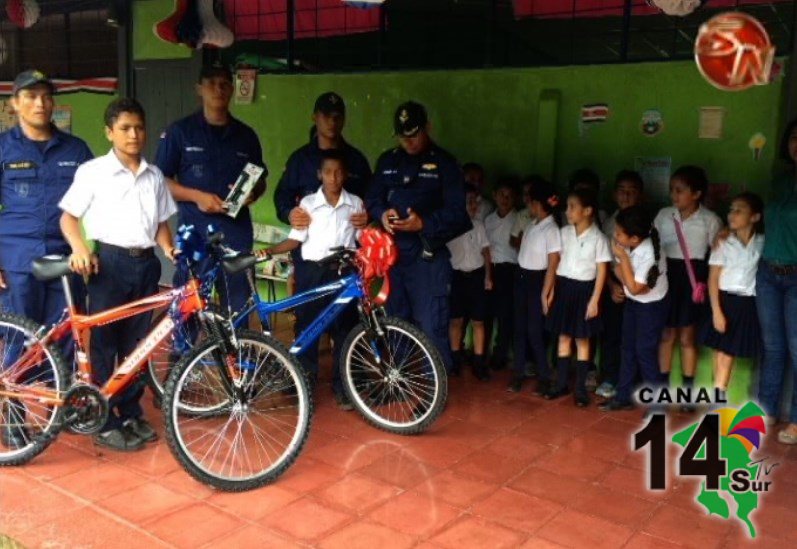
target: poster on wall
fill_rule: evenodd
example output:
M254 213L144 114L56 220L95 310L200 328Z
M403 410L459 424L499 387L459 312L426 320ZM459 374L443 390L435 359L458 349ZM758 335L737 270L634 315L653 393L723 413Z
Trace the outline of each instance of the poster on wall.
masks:
M66 133L72 133L71 127L72 117L72 108L68 105L57 105L54 109L52 117L53 122L57 128Z
M767 142L767 140L764 134L760 132L756 132L750 139L748 143L749 148L753 154L753 158L756 162L760 160L761 154Z
M721 139L723 135L724 123L726 112L725 108L721 107L700 107L699 120L698 137L701 139Z
M6 100L0 100L0 132L6 131L15 125L16 125L16 118L13 107L11 105L10 101Z
M648 199L655 204L666 204L670 202L669 197L669 185L672 163L671 157L635 157L635 169L641 176L644 182L645 188L645 193Z
M664 126L663 116L658 109L650 109L643 112L640 126L642 134L648 137L653 137L659 134L663 130Z
M235 104L250 104L253 102L256 86L257 69L237 69L235 77Z

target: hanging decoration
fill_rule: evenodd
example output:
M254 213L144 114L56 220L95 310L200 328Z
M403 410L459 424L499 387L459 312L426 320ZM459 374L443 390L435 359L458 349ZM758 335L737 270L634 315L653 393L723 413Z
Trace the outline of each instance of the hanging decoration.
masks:
M234 41L234 36L231 30L229 29L217 19L214 10L214 0L199 0L199 14L201 22L202 30L199 43L199 47L207 47L226 48L232 45Z
M660 10L667 15L683 17L689 15L695 11L706 0L648 0L648 4Z
M348 6L363 9L367 9L376 8L384 4L386 0L342 0L342 3Z
M769 82L775 51L766 30L760 22L748 14L740 12L727 12L713 17L700 27L694 48L695 58L699 71L710 84L722 90L735 91L743 90L755 85L765 85Z
M78 92L87 92L109 94L117 93L118 79L114 77L99 77L77 80L53 79L52 82L55 86L58 94ZM0 95L12 96L13 85L12 81L0 82Z
M234 41L234 34L217 17L215 11L216 0L175 0L173 11L167 18L155 24L153 28L154 34L163 41L176 44L184 44L193 49L198 49L205 47L225 48L231 46Z
M189 0L174 0L174 8L172 14L165 19L155 24L153 28L154 34L163 41L176 44L180 41L177 34L177 26L180 22L188 9Z
M17 26L24 29L30 28L37 22L40 16L40 6L36 0L7 0L6 5L6 12L10 20Z

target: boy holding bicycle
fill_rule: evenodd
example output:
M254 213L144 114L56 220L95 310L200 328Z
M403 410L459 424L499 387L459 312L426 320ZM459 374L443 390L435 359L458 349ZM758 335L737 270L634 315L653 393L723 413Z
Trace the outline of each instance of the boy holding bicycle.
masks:
M160 262L154 254L155 244L159 245L167 257L174 260L175 250L167 220L177 209L160 170L141 157L146 139L144 109L133 99L122 98L112 102L105 111L105 132L114 147L108 154L81 165L70 188L59 204L62 210L61 229L72 250L70 264L74 272L88 277L89 312L92 314L157 293L161 270ZM135 383L110 400L109 419L94 440L96 444L118 451L140 450L146 442L157 440L157 434L144 418L139 402L144 390L142 384ZM144 313L94 329L91 334L90 349L95 384L102 385L112 376L117 359L120 364L146 333L150 324L151 313ZM92 253L80 230L81 219L85 225L86 239L96 241L98 253Z
M295 264L296 292L305 291L340 278L337 264L325 264L320 261L333 253L330 249L338 247L355 248L357 231L351 221L352 214L366 213L361 198L347 192L343 187L348 175L345 156L339 149L321 150L321 162L317 172L321 185L317 192L306 196L301 200L300 207L310 214L310 223L307 229L292 229L286 240L260 253L265 255L289 252L301 246L302 261ZM344 393L340 375L340 363L339 350L348 333L356 323L353 307L348 307L333 324L329 332L334 344L333 355L333 391L339 408L346 411L352 410L353 406ZM298 334L307 328L332 299L325 298L297 308L295 329ZM312 388L316 384L318 372L318 345L317 341L301 353L301 362L309 376Z

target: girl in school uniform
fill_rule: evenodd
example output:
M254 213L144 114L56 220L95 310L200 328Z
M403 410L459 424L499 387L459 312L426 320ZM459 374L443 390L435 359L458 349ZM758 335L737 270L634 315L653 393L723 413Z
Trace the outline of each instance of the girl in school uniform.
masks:
M698 349L696 343L696 326L703 315L704 303L695 303L690 275L685 259L685 251L691 260L691 267L697 284L705 285L708 275L707 257L710 247L722 225L720 218L702 205L709 183L703 169L696 166L683 166L676 170L670 180L670 195L673 206L661 209L653 222L660 236L662 248L667 259L667 272L670 296L670 310L660 346L659 357L661 371L664 376L669 374L676 342L680 343L684 387L692 387L698 359ZM685 406L681 411L692 411L693 407ZM682 244L679 232L684 239Z
M756 273L764 246L763 225L763 200L753 193L742 193L733 200L727 219L731 233L710 255L709 291L712 313L712 323L707 328L703 343L714 350L714 386L724 392L728 388L735 357L749 358L758 356L760 344L760 332L755 300L756 290Z
M546 326L551 333L558 334L557 384L544 396L548 399L558 398L567 394L567 377L573 339L576 345L577 377L574 394L577 407L585 407L590 403L585 381L590 367L590 338L596 335L602 328L599 316L599 303L608 272L608 264L612 259L608 241L594 222L598 212L596 193L586 189L575 189L568 195L566 215L569 224L561 229L562 247L562 257L557 269L555 287L544 296L543 310L550 310Z
M638 374L646 386L657 386L661 379L659 370L658 349L664 327L669 313L668 284L666 273L666 261L661 252L658 231L652 227L650 219L642 206L632 206L618 212L615 219L614 238L612 249L616 259L615 274L622 284L626 299L624 306L622 325L622 347L621 364L616 392L613 398L604 402L599 409L606 411L614 411L632 408L632 391Z
M514 373L507 390L514 392L520 391L524 379L527 348L531 349L537 368L537 394L543 396L552 390L550 369L546 349L544 333L545 322L544 311L545 296L551 296L562 247L560 231L553 214L559 201L553 185L540 179L531 190L528 205L529 212L533 220L523 233L518 258L519 267L515 275L514 294L515 311L514 334Z

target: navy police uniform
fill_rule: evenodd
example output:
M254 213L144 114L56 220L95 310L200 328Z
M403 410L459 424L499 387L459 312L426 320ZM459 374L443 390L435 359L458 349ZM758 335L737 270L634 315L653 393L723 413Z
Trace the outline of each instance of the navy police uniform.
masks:
M452 360L448 338L449 314L449 295L452 272L447 242L471 229L472 225L465 206L464 178L455 158L445 150L433 143L424 152L412 156L399 147L383 153L377 162L372 183L367 193L366 206L371 217L378 220L389 209L395 209L401 217L406 217L408 208L418 214L424 222L420 233L396 232L395 240L399 253L398 263L391 270L391 292L387 305L389 314L411 320L430 336L443 356L447 369L451 370ZM416 103L409 103L401 106L397 112L396 134L411 136L404 128L412 124L423 129L426 123L425 109ZM433 252L431 258L424 258L424 249Z
M0 263L8 288L0 293L0 302L3 308L45 324L51 324L57 321L66 305L61 280L39 282L31 275L31 264L34 259L50 254L70 255L70 249L60 230L61 209L57 205L72 183L76 168L94 156L84 141L54 128L52 138L46 142L35 142L26 137L18 125L0 135L0 236ZM76 294L82 293L76 287Z
M225 200L229 192L229 186L235 182L248 162L265 168L261 146L256 133L248 126L231 116L228 125L220 127L209 125L201 110L174 123L162 134L156 155L155 163L166 177L176 179L180 185L215 194ZM201 212L194 202L178 202L179 223L192 225L204 235L209 225L224 233L226 244L239 251L251 251L253 244L253 230L249 208L242 208L235 220L225 214L209 214ZM229 304L235 312L240 310L251 292L244 273L228 278ZM176 277L181 277L182 273L177 272Z

